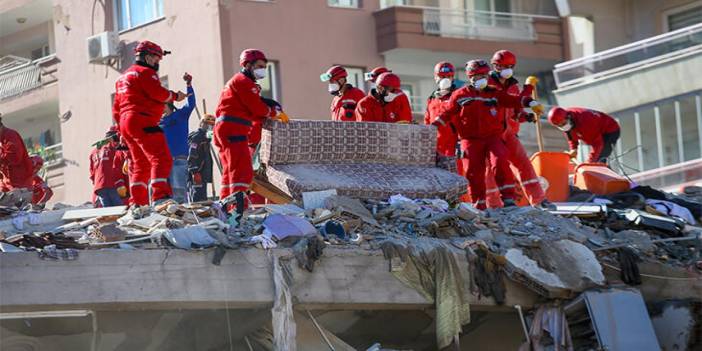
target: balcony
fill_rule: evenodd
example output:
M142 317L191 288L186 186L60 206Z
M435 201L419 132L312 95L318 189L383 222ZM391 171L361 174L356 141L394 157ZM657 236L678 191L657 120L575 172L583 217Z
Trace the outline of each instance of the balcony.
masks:
M478 55L490 55L498 50L506 48L519 52L521 57L536 59L544 59L560 61L564 59L565 42L562 21L559 17L540 15L454 9L438 7L406 6L391 6L375 12L378 49L382 54L394 49L416 49L432 51L457 52Z
M57 82L56 74L59 61L54 54L33 61L10 55L0 58L0 100L4 100L16 96L23 94L34 89Z
M586 106L608 112L620 111L697 90L702 89L702 80L692 78L702 70L702 23L677 30L574 60L555 65L554 76L558 88L554 93L560 105Z

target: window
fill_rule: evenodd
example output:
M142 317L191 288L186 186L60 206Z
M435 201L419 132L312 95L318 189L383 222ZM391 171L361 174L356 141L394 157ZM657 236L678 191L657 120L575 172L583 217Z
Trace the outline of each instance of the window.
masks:
M348 83L362 90L366 91L364 77L365 68L351 67L345 67L348 73L347 82Z
M361 0L327 0L328 4L328 6L335 7L355 8L359 8L359 1Z
M163 0L115 0L115 4L117 17L118 29L120 31L132 28L152 21L160 18L164 16L163 5Z
M474 0L474 9L477 11L491 12L508 13L511 11L510 0ZM511 26L511 20L507 15L484 14L476 14L476 19L479 24L494 26L507 27ZM468 9L468 0L464 4L465 8Z
M690 4L672 9L668 11L664 12L664 21L669 32L699 23L702 23L702 1L697 1Z
M629 174L641 172L642 170L640 166L638 157L639 153L638 146L639 144L637 138L636 117L633 111L622 113L616 116L620 125L621 135L619 141L618 149L614 152L618 155L618 160L620 164L615 164L616 167L622 166L624 172Z
M257 81L261 88L261 96L275 100L280 102L279 85L279 75L278 62L273 61L269 61L267 67L267 73L265 78Z
M34 50L32 50L31 55L31 59L34 60L47 56L50 54L49 46L47 45L43 45L43 46Z

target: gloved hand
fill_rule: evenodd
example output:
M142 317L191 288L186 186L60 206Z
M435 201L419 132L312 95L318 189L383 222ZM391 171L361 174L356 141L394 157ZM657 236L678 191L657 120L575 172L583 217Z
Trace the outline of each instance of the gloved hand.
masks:
M529 108L538 116L542 115L544 113L545 109L543 105L537 101L535 100L534 100L529 103Z
M185 99L188 95L188 94L181 92L183 91L178 91L174 100L174 101L179 102Z
M530 85L535 87L538 84L539 80L537 77L533 76L529 76L528 78L527 76L525 83L526 85Z
M191 85L192 77L189 73L185 72L183 76L183 80L185 81L188 86Z
M289 121L289 116L283 111L279 111L276 116L275 118L283 123L287 124Z
M122 170L123 174L127 175L128 173L128 161L126 161L123 163Z
M570 158L573 159L577 158L578 154L577 148L572 150L566 151L566 153L568 153Z
M216 120L216 119L213 115L209 114L205 114L203 118L203 123L211 125L214 125Z
M198 185L202 184L202 177L200 173L193 173L192 176L193 183L196 185Z
M123 198L127 197L127 188L124 186L120 186L116 189L118 194L121 198Z

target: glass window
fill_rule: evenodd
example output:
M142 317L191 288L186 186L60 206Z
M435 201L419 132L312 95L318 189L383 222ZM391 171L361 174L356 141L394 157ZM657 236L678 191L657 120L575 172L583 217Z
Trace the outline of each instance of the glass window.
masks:
M365 91L365 85L364 76L365 68L351 67L345 67L348 73L347 83L354 85L353 86Z
M696 159L702 157L699 135L699 129L695 95L689 95L678 100L681 120L683 141L684 159L686 161Z
M667 16L668 30L672 31L693 25L698 23L702 23L702 5L691 8L688 8L675 13L671 14Z
M258 80L258 83L261 87L261 96L275 100L279 102L278 68L278 63L274 61L269 61L267 67L267 73L265 79Z
M660 117L661 136L664 166L679 163L680 159L678 145L678 139L675 115L674 101L669 101L658 105Z
M116 6L118 21L118 30L123 30L135 27L154 20L164 16L163 7L163 0L116 0Z
M328 5L334 7L358 8L359 6L359 0L328 0Z
M656 132L655 116L653 106L639 110L639 117L641 133L641 145L644 170L648 170L658 168L660 167L658 160L658 152Z
M635 173L641 171L639 165L636 133L635 116L633 111L618 114L617 116L619 120L621 135L619 141L619 145L621 149L621 153L620 155L617 149L618 159L624 172L628 174ZM618 167L618 166L615 161L615 166Z

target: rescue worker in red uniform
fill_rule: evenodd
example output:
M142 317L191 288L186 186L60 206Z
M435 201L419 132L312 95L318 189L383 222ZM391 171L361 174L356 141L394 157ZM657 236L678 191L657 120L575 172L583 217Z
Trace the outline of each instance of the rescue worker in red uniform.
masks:
M513 108L530 107L538 113L543 110L543 106L530 98L510 95L505 92L488 86L489 64L483 60L473 60L466 63L466 69L469 85L456 90L449 100L449 107L432 123L437 126L444 126L452 122L456 128L461 144L461 149L468 163L466 176L469 182L469 194L476 208L486 209L485 164L489 156L490 166L494 169L504 204L508 206L514 206L514 180L509 165L507 150L502 139L504 131L504 121L498 113L499 108Z
M164 55L170 54L159 46L149 41L142 41L137 45L135 52L137 56L136 61L115 83L116 91L113 108L113 117L118 125L121 135L129 150L131 164L129 178L133 203L140 206L173 196L167 180L172 167L173 161L163 131L158 125L167 103L184 100L187 94L168 90L161 85L158 74L159 63Z
M127 187L128 180L123 170L127 158L127 154L124 150L120 150L118 143L119 137L116 125L112 126L106 134L106 143L96 146L90 154L90 179L93 184L93 200L95 207L102 207L119 206L124 204L128 194Z
M366 94L360 89L347 82L348 72L341 66L336 65L331 67L324 73L320 75L321 82L328 82L328 91L333 97L330 108L332 120L339 121L356 121L355 111L357 104Z
M434 79L437 85L437 89L431 94L426 103L427 107L425 112L424 121L424 125L430 125L447 109L449 100L453 92L458 88L454 85L455 71L455 67L449 62L443 61L436 64L434 68ZM443 157L455 157L456 153L457 136L455 126L449 122L447 125L439 127L437 133L437 152L438 158Z
M33 172L33 168L23 140L18 132L3 125L1 116L0 119L0 191L7 192L23 189L21 194L23 202L29 203L31 199L31 195Z
M520 109L508 109L504 108L499 110L506 122L506 129L503 135L503 139L507 148L512 169L518 175L522 187L531 205L540 205L545 199L545 195L529 157L519 139L518 135L521 123L526 121L531 122L536 122L535 116ZM488 85L511 95L519 95L531 98L537 79L532 76L528 77L524 89L520 92L518 80L513 77L513 70L517 63L516 56L508 50L499 50L493 56L491 62L493 69L490 73ZM487 208L503 207L499 194L499 190L494 178L491 167L487 169L486 182Z
M245 210L244 194L250 187L254 175L248 137L251 130L253 121L268 118L277 118L286 124L288 117L281 110L268 106L261 98L260 94L261 88L256 84L256 80L265 78L266 73L267 59L262 51L255 49L245 49L240 56L240 62L241 70L228 81L222 90L216 112L216 123L214 129L214 144L218 147L220 159L222 163L222 180L220 194L221 200L235 194L237 217L241 216Z
M369 92L372 94L377 94L376 87L377 89L376 81L379 76L384 73L392 73L391 69L381 66L375 68L371 71L364 74L365 81L369 82L369 86L370 88ZM408 96L405 93L396 97L396 100L405 100L403 101L398 101L398 103L402 105L406 105L411 107Z
M356 110L357 121L372 122L401 123L411 123L412 119L412 111L408 100L400 97L405 95L400 88L401 82L398 76L389 72L380 75L376 80L377 88L373 90L365 97L359 101Z
M548 121L553 125L565 133L570 149L569 153L572 158L577 157L577 148L580 141L590 146L591 150L586 162L591 163L597 162L606 163L614 148L620 136L620 126L614 118L604 113L589 109L577 107L565 108L555 107L550 110L548 117Z
M32 197L31 203L36 206L43 208L53 195L53 192L43 178L38 175L39 172L43 166L43 161L42 157L38 155L30 156L33 168L32 191L33 192Z

